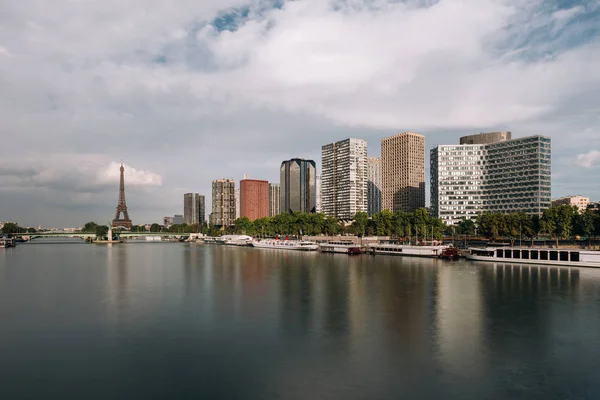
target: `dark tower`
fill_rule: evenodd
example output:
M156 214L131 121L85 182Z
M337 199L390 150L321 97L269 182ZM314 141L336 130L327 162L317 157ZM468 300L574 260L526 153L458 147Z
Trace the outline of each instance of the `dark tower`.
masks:
M124 169L123 164L121 164L120 171L120 182L118 204L116 208L116 212L114 220L112 222L112 227L123 227L131 229L132 223L129 218L126 203L125 197L124 176ZM124 218L120 218L122 212Z

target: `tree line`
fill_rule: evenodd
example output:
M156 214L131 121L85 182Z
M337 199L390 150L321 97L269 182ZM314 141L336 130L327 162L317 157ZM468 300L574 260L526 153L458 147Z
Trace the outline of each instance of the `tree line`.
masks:
M340 221L336 218L319 213L285 213L270 217L261 218L251 221L247 217L238 218L232 226L225 229L224 233L237 234L244 234L252 236L269 237L289 235L305 235L309 236L326 235L331 236L345 234L361 236L390 236L412 240L420 240L433 238L442 239L444 232L444 224L439 218L435 218L430 215L427 209L422 208L411 213L384 211L374 214L370 219L367 213L361 212L356 213L352 221L344 222Z
M176 234L202 233L211 236L217 236L225 234L243 234L256 237L337 235L378 236L387 236L402 240L415 241L447 238L458 235L475 236L492 240L509 240L513 242L519 239L532 239L542 236L550 237L558 243L558 239L568 239L578 235L587 238L600 236L600 215L591 210L579 214L577 207L563 205L547 208L540 217L521 213L497 213L485 212L472 219L466 219L455 225L447 226L438 218L431 216L426 208L421 208L411 213L384 211L377 213L370 217L364 212L357 212L352 221L341 221L336 218L319 213L285 213L270 217L261 218L251 221L246 217L237 218L233 225L223 229L205 224L176 224L167 228L154 222L149 228L149 232L168 232ZM99 236L107 235L108 227L89 222L82 228L82 232L94 232ZM131 232L146 232L146 225L132 226Z
M589 209L582 213L578 211L577 207L565 205L551 207L545 210L541 217L522 213L482 213L474 220L464 220L451 228L453 233L461 235L480 236L493 240L508 239L512 243L519 238L532 239L542 236L548 236L555 240L558 247L558 239L569 239L575 236L584 237L588 239L600 235L600 214Z

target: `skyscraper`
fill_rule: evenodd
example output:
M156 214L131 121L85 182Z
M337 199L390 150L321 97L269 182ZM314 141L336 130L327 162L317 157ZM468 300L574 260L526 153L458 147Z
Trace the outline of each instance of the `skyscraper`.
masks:
M321 178L320 176L316 176L316 212L321 214L322 210L321 193Z
M235 220L236 210L235 181L228 179L220 179L212 182L212 224L219 227L224 227L233 225Z
M274 216L280 214L280 185L275 183L269 183L269 216Z
M381 211L381 200L382 196L381 189L382 184L381 181L381 158L373 157L368 157L368 179L367 183L368 203L368 214L371 216Z
M280 169L280 213L289 213L299 211L301 212L312 213L316 212L316 163L312 160L308 160L296 158L282 162Z
M357 212L367 212L367 141L360 139L349 138L338 142L322 146L321 200L322 212L327 215L336 217L340 219L352 219Z
M199 224L203 224L205 221L205 196L201 195L197 193L185 193L184 196L184 223L189 225L198 223Z
M234 190L235 196L235 219L236 219L240 218L241 214L240 196L240 192L239 188L238 188Z
M382 161L382 208L395 212L399 211L412 212L419 208L425 207L425 137L421 134L406 132L382 139L381 143Z
M240 181L240 217L248 217L251 221L269 216L269 185L268 181L260 180L244 179Z
M433 215L440 218L448 225L453 225L464 219L473 219L483 212L522 212L532 215L539 215L551 205L551 142L549 137L535 136L513 139L510 132L490 132L462 137L459 145L441 145L431 149L431 206Z

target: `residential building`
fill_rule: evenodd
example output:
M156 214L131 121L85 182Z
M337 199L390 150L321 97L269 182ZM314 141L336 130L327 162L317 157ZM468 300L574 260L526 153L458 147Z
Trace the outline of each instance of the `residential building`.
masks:
M165 216L163 219L163 226L167 228L168 228L173 225L173 217Z
M247 217L251 221L269 216L269 181L248 179L244 179L240 181L240 217Z
M317 213L321 213L322 212L321 193L321 178L320 176L316 176L316 206L315 208Z
M316 212L316 163L312 160L308 160L297 158L283 161L280 168L280 213L287 213L298 212L312 213Z
M582 213L586 211L590 203L590 199L588 197L584 197L579 195L572 196L568 196L552 200L551 206L565 205L574 206L578 208L579 213Z
M269 183L269 216L274 216L280 214L280 185L275 183Z
M172 224L175 225L180 225L184 223L184 219L183 215L182 215L177 214L173 216L172 220Z
M240 218L241 214L240 196L240 192L239 188L238 188L234 190L235 196L235 219L236 219Z
M510 132L494 132L468 136L461 138L462 145L441 145L431 149L431 206L433 215L440 218L448 225L453 225L464 219L475 219L481 212L522 212L532 215L540 215L551 203L551 146L550 137L536 136L513 139Z
M322 146L321 200L322 212L327 215L347 220L352 219L357 212L367 212L367 141L360 139L351 138Z
M367 177L368 214L371 216L381 211L381 205L382 193L381 189L382 185L381 178L381 158L373 157L368 157L367 164L368 164Z
M189 225L196 224L203 224L205 221L205 196L201 195L197 193L185 193L184 196L184 223Z
M425 136L415 133L408 132L381 139L381 153L382 209L393 211L412 212L417 209L425 207Z
M233 225L236 218L236 198L235 181L228 179L219 179L212 182L212 225L219 227L224 227Z

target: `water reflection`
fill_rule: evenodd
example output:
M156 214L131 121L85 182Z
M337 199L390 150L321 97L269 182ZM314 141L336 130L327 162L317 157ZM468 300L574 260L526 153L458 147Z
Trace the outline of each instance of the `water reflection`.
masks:
M399 392L411 397L440 398L528 398L532 392L565 394L569 379L589 384L585 371L574 372L569 363L578 363L572 352L586 347L591 355L578 362L593 369L593 358L600 355L600 349L589 345L598 342L596 333L600 327L600 271L499 263L476 263L380 256L354 257L189 244L151 245L105 247L107 278L107 306L115 326L127 326L135 332L153 333L158 341L173 337L182 342L171 350L179 354L191 354L185 365L194 366L197 358L205 361L213 376L227 376L247 398L281 397L292 398L324 398L328 392L344 398L396 398ZM554 377L558 372L564 379Z

